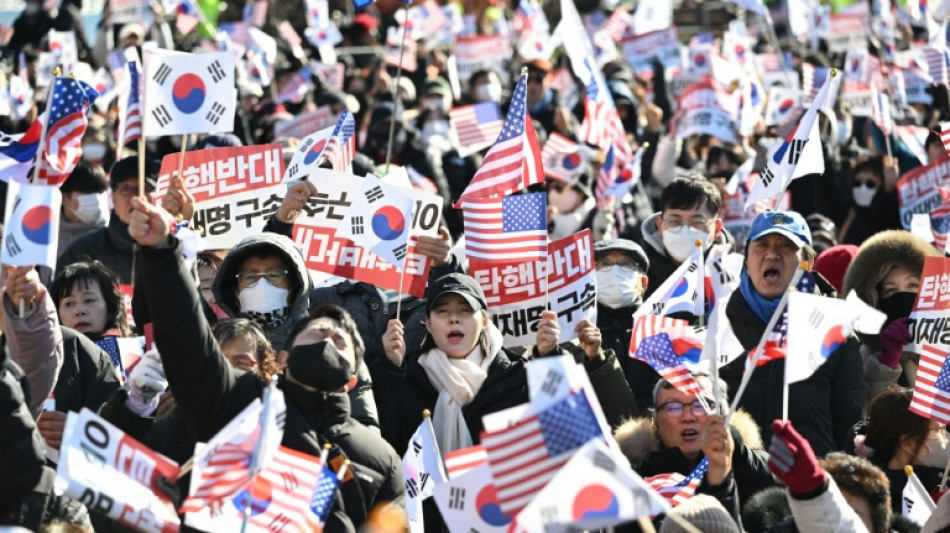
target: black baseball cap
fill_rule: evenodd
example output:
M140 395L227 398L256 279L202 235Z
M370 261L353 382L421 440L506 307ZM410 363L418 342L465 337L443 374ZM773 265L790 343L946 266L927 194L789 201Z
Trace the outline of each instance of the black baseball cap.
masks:
M484 293L479 285L472 277L458 273L453 273L444 276L429 284L426 294L426 312L429 313L439 298L446 294L452 293L462 296L471 307L476 311L487 309L486 299Z
M601 258L607 254L614 251L622 253L630 257L636 263L643 273L649 272L649 261L645 252L641 246L631 240L623 239L605 239L594 243L594 249L595 261Z

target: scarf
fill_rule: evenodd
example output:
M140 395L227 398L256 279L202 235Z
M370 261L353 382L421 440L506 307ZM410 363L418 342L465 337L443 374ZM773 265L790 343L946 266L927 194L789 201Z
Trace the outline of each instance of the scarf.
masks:
M248 311L238 312L238 316L249 319L254 322L266 332L271 330L282 324L290 314L290 307L286 306L267 313Z
M742 295L753 311L764 323L768 324L781 301L781 297L774 299L768 299L758 293L752 284L748 274L747 270L744 266L740 276L740 281L739 290Z
M444 454L470 446L473 442L461 409L472 401L487 378L487 371L501 346L502 337L500 332L493 324L488 329L490 354L486 356L478 345L465 359L450 359L441 349L433 348L419 357L419 361L431 383L439 392L432 418L433 425L440 452Z

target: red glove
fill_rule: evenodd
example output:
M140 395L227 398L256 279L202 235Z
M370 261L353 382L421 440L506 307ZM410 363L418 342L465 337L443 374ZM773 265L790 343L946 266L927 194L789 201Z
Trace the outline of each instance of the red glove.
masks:
M877 357L881 363L892 369L897 369L904 346L910 341L912 337L908 327L909 318L901 318L893 321L880 333L880 352Z
M793 494L807 494L821 487L827 481L827 474L820 466L816 457L810 445L792 426L790 421L774 420L771 428L773 435L769 451L770 455L768 465L770 469L787 487Z

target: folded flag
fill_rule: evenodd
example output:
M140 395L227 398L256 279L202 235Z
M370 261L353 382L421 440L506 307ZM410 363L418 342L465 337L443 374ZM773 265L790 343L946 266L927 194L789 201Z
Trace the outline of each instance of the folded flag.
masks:
M25 134L19 135L9 135L0 133L0 179L4 182L14 181L22 183L28 182L27 175L33 164L42 134L42 122L40 118L32 123Z
M648 485L669 501L670 506L675 507L686 501L694 495L709 467L709 459L705 457L687 477L677 473L660 475L647 478L645 480Z
M87 125L86 112L98 95L97 91L89 85L77 79L58 77L55 81L51 90L45 136L43 140L35 183L59 187L71 173L82 156L82 140Z
M786 358L788 331L788 304L784 308L774 311L781 314L768 336L761 355L754 366L760 367L774 360ZM795 288L799 293L812 294L815 289L815 282L813 277L809 272L805 272ZM755 359L757 347L749 351L747 363L747 368Z

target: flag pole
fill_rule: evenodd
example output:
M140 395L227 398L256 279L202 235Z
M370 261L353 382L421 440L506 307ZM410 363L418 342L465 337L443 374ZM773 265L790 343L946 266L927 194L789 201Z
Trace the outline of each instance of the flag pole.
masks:
M776 309L773 313L757 346L756 352L751 361L747 361L747 367L733 401L725 421L725 425L728 425L749 382L759 360L761 356L768 337L782 314L790 293L797 285L801 278L805 274L806 263L802 262L796 270L789 284L789 290L786 290Z
M408 230L409 234L407 240L407 248L406 255L403 260L402 268L400 273L399 290L395 319L399 320L401 310L401 306L405 274L409 257L408 249L408 245L411 239L412 222L413 218L413 212L415 208L415 202L412 202L407 222ZM387 164L387 170L388 168L388 162Z
M400 45L399 61L397 67L397 75L392 90L392 98L394 107L392 116L390 119L390 124L388 136L385 164L387 172L391 161L393 137L394 139L396 113L398 110L398 101L397 96L403 69L402 65L405 51L405 46L408 33L409 17L408 9L409 3L403 5L404 18L405 22L402 26L402 33Z
M276 389L277 377L275 374L264 391L263 400L264 404L260 420L260 433L252 454L250 469L250 480L248 484L248 493L243 503L241 533L246 533L247 524L250 514L253 491L257 476L261 470L261 459L260 455L267 437L268 420L270 416L270 411L272 407L269 399Z
M187 149L188 139L188 134L182 134L182 143L178 165L178 169L177 178L183 179L183 172L184 160Z
M44 111L46 114L45 118L41 121L41 133L34 161L33 175L30 179L30 183L35 183L38 176L39 169L46 146L46 139L48 127L49 115L49 110L51 103L53 93L55 89L56 78L60 77L62 72L59 66L53 68L52 74L54 79L51 85L48 89L46 100L46 107Z

